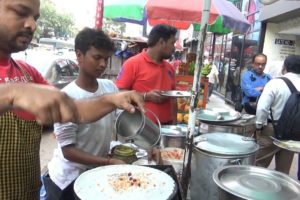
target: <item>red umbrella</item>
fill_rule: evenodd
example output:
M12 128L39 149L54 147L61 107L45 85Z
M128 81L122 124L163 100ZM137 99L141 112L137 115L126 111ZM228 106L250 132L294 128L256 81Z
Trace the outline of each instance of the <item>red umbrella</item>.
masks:
M203 9L203 0L184 0L186 1L178 0L148 0L146 4L147 17L150 25L165 24L171 25L179 29L186 29L193 23L200 23L201 21ZM235 32L245 33L249 30L250 25L242 13L230 2L226 0L211 0L210 14L208 20L208 24L213 24L219 15L222 17L224 27L228 28Z

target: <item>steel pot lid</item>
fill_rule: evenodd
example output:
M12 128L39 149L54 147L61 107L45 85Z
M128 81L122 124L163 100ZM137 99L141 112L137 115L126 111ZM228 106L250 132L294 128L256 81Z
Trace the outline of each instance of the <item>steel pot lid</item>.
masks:
M241 115L239 112L235 111L221 112L217 112L216 110L210 109L200 109L198 114L197 117L201 122L208 123L217 123L215 124L230 122L240 119Z
M239 166L236 165L232 166L228 166L222 167L215 170L213 174L213 179L216 184L221 188L227 192L244 199L251 200L300 200L300 183L287 175L283 173L276 171L260 167L243 165Z
M194 142L195 147L205 151L217 154L226 155L245 155L250 154L255 152L259 149L259 145L255 143L254 139L252 138L241 136L236 134L226 133L221 133L218 132L214 133L210 133L201 135L197 137L195 137Z
M181 127L174 125L162 125L161 128L161 134L163 135L175 137L185 137L185 133L183 131Z

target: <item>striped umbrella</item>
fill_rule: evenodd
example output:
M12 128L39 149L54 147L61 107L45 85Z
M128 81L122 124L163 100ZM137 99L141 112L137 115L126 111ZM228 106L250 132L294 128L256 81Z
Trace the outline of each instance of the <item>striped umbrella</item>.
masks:
M172 25L178 28L185 29L189 27L193 23L199 23L201 22L203 7L203 0L184 0L186 1L178 0L148 0L146 4L147 18L150 25L155 25L161 23ZM246 33L250 27L249 23L242 13L230 2L226 0L211 0L211 5L209 18L208 20L208 24L213 24L219 16L221 18L223 28L227 28L234 32L241 33Z
M178 0L106 0L104 3L104 17L111 18L116 21L129 22L135 23L143 25L148 20L151 26L161 23L171 25L179 29L187 29L192 24L199 24L201 21L203 0L184 0L186 1ZM209 24L208 30L212 32L224 34L230 32L245 33L249 29L250 25L246 19L238 9L230 2L226 0L212 0L210 15L208 23Z

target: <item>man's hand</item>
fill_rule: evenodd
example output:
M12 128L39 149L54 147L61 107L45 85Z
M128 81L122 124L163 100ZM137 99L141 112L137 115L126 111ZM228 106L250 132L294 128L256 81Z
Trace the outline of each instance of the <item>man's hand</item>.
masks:
M263 91L264 87L256 87L256 90L261 91Z
M10 101L10 105L14 108L21 109L31 113L35 115L38 123L43 124L52 124L55 122L60 122L62 123L71 121L76 123L78 119L78 113L75 105L73 100L64 93L57 89L51 86L46 86L34 84L15 84L11 86Z
M159 90L153 90L148 92L147 91L146 99L145 97L146 101L154 102L153 103L159 104L163 102L167 99L170 98L162 95L161 96L161 91Z
M107 164L112 165L125 164L126 164L123 160L111 158L109 159L109 163Z
M134 113L135 109L135 106L138 106L141 111L144 112L145 112L143 96L139 93L135 91L123 91L125 92L121 92L114 94L113 98L111 98L111 100L116 107L120 109L123 109L131 113Z

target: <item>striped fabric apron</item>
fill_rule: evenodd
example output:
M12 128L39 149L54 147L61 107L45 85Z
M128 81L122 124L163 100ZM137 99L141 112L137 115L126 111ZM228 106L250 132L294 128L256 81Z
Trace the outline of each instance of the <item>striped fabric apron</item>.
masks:
M23 120L11 112L7 112L0 116L0 200L34 200L39 199L40 179L40 160L39 153L42 128L36 121ZM31 82L30 76L19 65L15 63L16 66L19 67L24 74L28 82Z

